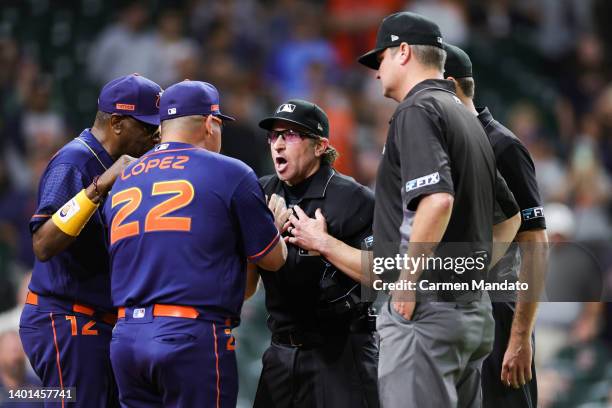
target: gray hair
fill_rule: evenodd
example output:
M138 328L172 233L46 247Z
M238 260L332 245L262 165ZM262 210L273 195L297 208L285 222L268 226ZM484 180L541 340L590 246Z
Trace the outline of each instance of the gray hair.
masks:
M410 45L416 59L423 65L428 67L435 68L441 72L444 72L444 67L446 59L446 51L436 46L428 45Z
M441 72L444 72L444 67L446 60L446 51L439 47L428 45L410 45L411 49L414 54L417 61L428 67L435 68ZM390 47L390 51L392 55L395 55L398 51L400 47L398 45L394 47Z
M101 125L105 125L110 119L112 115L113 114L101 111L97 111L95 118L94 126L96 124Z

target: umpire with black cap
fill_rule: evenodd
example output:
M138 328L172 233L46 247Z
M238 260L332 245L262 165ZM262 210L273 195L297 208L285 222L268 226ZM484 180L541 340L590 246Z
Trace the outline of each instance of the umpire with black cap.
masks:
M269 199L269 204L278 226L289 245L287 262L281 270L271 274L261 269L249 271L248 295L255 291L258 273L264 284L269 328L273 334L271 344L263 356L263 367L255 400L254 407L378 407L376 372L378 357L373 320L368 303L362 301L359 279L331 261L322 253L299 247L292 234L290 219L308 220L319 229L327 228L329 234L353 247L360 247L371 240L374 199L372 192L352 179L337 172L332 166L338 152L329 144L330 133L327 115L318 105L303 100L293 99L280 105L272 116L261 121L259 126L268 131L268 140L276 174L263 177L260 181Z
M547 244L546 225L532 159L527 149L511 131L493 118L488 108L476 108L474 104L475 86L470 58L461 48L445 43L447 54L444 76L455 83L457 95L465 106L479 119L489 139L495 154L497 168L513 193L521 210L521 225L515 239L520 246L513 246L489 275L491 280L504 281L530 280L537 285L542 282L546 263L546 248ZM537 303L534 298L516 302L516 293L506 294L491 294L495 327L495 338L492 352L484 362L482 374L483 406L494 408L529 408L537 406L537 387L533 349L533 328L535 320Z
M399 103L390 121L389 130L377 176L374 222L375 257L404 256L415 259L449 253L453 259L492 259L493 223L498 185L493 151L480 123L461 103L454 92L454 83L443 79L445 55L440 31L435 23L414 13L402 12L385 17L379 29L375 49L362 56L358 61L376 71L385 95ZM398 283L410 282L420 289L424 279L458 285L459 289L411 292L392 290L390 302L383 305L377 323L380 338L379 391L382 407L480 407L480 371L482 362L491 349L494 329L490 302L486 293L473 287L472 282L484 279L485 268L473 268L468 272L449 268L425 269L418 267L402 269ZM504 193L516 215L517 209L506 187ZM517 221L507 234L514 236L518 227Z

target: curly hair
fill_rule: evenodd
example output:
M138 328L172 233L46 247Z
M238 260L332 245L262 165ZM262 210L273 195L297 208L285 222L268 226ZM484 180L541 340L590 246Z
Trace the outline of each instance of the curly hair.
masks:
M321 164L332 166L335 161L340 155L340 154L330 143L321 157ZM320 137L316 139L311 139L313 145L317 144L322 138Z

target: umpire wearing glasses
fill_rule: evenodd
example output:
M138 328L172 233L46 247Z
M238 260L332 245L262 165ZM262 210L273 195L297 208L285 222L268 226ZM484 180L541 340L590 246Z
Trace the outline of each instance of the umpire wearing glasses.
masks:
M378 355L368 303L361 301L359 275L341 271L342 266L331 264L323 254L289 244L286 266L274 273L259 269L250 271L247 296L253 293L260 275L265 288L266 306L269 314L268 325L272 333L272 343L263 356L263 367L255 400L254 407L378 407L376 372ZM374 194L367 188L334 170L332 166L338 152L329 144L329 125L327 116L321 108L310 102L294 99L280 105L272 116L261 121L259 126L268 131L268 139L276 174L263 177L260 181L269 199L269 206L287 242L292 239L289 218L303 218L325 225L330 235L354 247L370 242L374 205Z

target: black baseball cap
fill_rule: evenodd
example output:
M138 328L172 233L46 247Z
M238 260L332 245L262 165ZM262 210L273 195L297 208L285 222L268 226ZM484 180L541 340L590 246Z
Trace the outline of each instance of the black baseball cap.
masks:
M460 48L451 44L445 43L443 48L447 51L447 56L444 69L445 69L444 76L445 78L449 77L460 78L471 77L473 76L472 67L472 63L467 53Z
M259 127L266 130L273 130L273 122L279 120L297 124L309 130L312 134L326 138L329 138L329 122L326 113L316 104L300 99L292 99L278 106L273 116L268 117L259 122Z
M403 42L413 45L430 45L443 48L442 37L439 27L432 21L418 14L409 12L399 12L390 15L384 18L378 30L375 48L358 58L358 62L372 69L378 69L380 64L377 59L377 54L387 48L398 46Z

